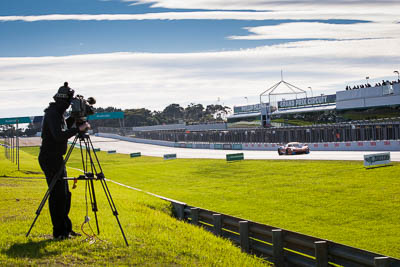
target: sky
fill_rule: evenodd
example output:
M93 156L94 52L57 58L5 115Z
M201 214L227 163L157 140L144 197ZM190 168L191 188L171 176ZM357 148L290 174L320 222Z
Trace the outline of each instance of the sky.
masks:
M400 0L369 1L361 0L189 0L0 0L0 118L9 117L41 115L57 90L66 80L78 94L96 97L98 107L143 108L162 111L168 104L177 103L184 107L191 103L212 104L222 104L230 107L259 103L261 93L283 79L307 92L307 96L330 94L343 90L348 85L352 86L365 83L368 76L370 83L398 79L394 71L400 69Z

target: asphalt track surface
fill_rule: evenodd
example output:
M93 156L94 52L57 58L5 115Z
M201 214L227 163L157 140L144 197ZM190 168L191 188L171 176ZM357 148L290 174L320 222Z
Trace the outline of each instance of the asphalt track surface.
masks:
M137 152L141 152L142 155L148 156L163 157L164 154L177 154L177 158L192 158L215 159L226 159L226 154L239 153L244 153L244 159L263 159L312 160L356 160L363 161L363 155L367 154L380 153L375 151L311 151L310 154L292 155L285 155L279 156L277 151L273 151L225 150L197 149L185 148L178 148L130 142L107 138L91 136L91 139L95 148L100 148L102 151L115 150L119 153L126 154ZM391 155L391 161L400 161L400 151L393 152L392 150Z

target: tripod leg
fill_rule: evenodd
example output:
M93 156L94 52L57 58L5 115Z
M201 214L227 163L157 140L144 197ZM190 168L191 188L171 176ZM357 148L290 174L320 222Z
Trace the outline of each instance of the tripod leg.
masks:
M29 229L26 235L26 237L28 237L31 231L43 208L49 196L51 191L52 191L55 185L58 180L59 179L53 179L40 204L36 212L36 216Z
M88 189L89 187L89 192L92 209L93 212L95 217L97 232L97 234L100 234L99 226L98 222L97 213L98 209L93 180L94 178L94 174L95 167L93 163L90 151L90 147L89 144L85 138L84 138L80 141L81 147L81 154L82 162L86 176L89 178L88 182L89 184ZM82 141L84 142L86 153L85 151L86 160L85 162L83 152L82 145ZM90 169L91 173L88 173L88 159L90 162Z
M126 244L126 246L129 246L124 232L118 217L118 212L114 203L110 192L106 183L105 179L102 179L100 180L104 191L108 201L113 214L115 217L119 226L120 230Z
M97 211L98 211L96 198L95 194L94 187L93 179L90 179L90 184L89 188L90 198L91 200L92 210L95 216L96 225L97 229L97 234L100 234L98 220L97 215Z
M86 136L87 142L86 140L87 145L87 149L92 167L93 172L93 168L96 173L96 177L100 180L107 199L113 214L115 217L125 242L127 246L129 246L124 232L118 217L118 213L110 192L106 183L102 169L96 153L94 149L93 144L91 141L90 136ZM90 150L92 150L98 166L100 171L102 172L98 173L95 165L93 161L93 158L90 152Z

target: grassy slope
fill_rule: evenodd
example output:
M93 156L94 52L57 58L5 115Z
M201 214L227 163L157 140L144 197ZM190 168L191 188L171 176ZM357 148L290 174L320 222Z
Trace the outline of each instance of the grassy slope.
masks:
M397 233L400 226L400 164L395 163L390 167L365 170L361 161L274 161L252 160L233 163L228 163L223 160L204 160L182 159L168 161L158 158L146 157L131 159L126 155L99 153L106 176L120 182L193 205L295 231L400 258L400 237ZM78 161L71 160L71 165L79 167Z
M264 265L261 261L240 252L240 249L230 243L196 227L178 221L170 216L170 205L166 202L139 192L134 191L108 183L109 187L120 214L119 217L131 247L126 248L116 221L110 210L100 186L96 183L99 210L98 214L101 233L100 238L106 242L98 241L92 244L83 237L64 241L51 241L51 224L46 204L29 238L24 237L35 216L35 212L47 188L45 181L41 179L27 179L7 178L3 176L18 176L39 177L43 176L40 171L34 156L21 152L21 172L15 171L16 167L4 158L4 151L0 148L0 226L2 230L0 236L0 266L53 265L67 265L71 264L88 265L169 265L234 266L253 266ZM85 215L84 183L80 181L77 189L72 190L73 196L73 205L70 215L75 230L79 229ZM95 228L94 217L90 211L91 225ZM35 154L38 150L32 149L27 149ZM74 171L68 171L72 177ZM87 225L84 230L89 231Z

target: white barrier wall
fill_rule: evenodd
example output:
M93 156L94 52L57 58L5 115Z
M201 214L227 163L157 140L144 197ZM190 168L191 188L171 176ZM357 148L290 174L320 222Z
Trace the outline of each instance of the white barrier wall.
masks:
M383 140L379 141L366 141L344 142L320 143L309 144L310 150L321 151L325 151L323 150L330 151L400 151L400 140Z
M174 142L165 141L157 140L152 140L136 138L124 136L116 135L118 134L101 133L97 133L96 136L110 138L117 139L125 141L140 143L157 145L174 147Z
M111 138L132 142L157 145L172 147L203 149L214 149L237 150L256 150L273 151L278 150L279 144L267 143L244 143L240 144L204 143L190 143L178 142L178 143L166 141L144 139L122 136L115 134L99 133L95 135L97 136ZM400 140L383 140L379 141L365 141L343 142L310 143L308 144L311 151L400 151Z

